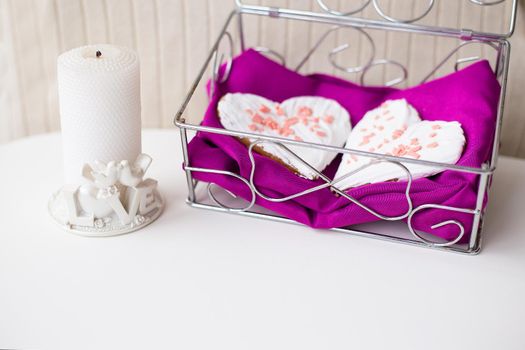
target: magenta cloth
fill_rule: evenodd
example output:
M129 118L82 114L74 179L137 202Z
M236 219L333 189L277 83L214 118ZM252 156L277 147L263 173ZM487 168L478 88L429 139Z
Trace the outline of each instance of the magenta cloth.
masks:
M218 92L210 103L201 125L222 128L217 113L217 102L227 92L239 92L256 94L278 102L296 96L319 96L336 100L350 112L352 125L356 125L366 112L378 106L385 100L403 98L416 108L424 120L460 121L466 136L466 147L457 165L480 167L490 156L496 123L500 86L488 62L481 61L448 76L404 90L380 87L363 87L338 78L319 74L304 76L292 71L252 50L248 50L234 59L232 71L227 81L218 87ZM315 228L334 228L375 221L380 219L345 199L333 195L328 188L282 203L269 202L258 197L256 203L286 217ZM449 170L432 177L418 179L413 182L410 194L414 207L430 203L462 208L475 208L479 176ZM191 166L231 171L248 180L251 168L247 147L234 137L209 133L199 132L189 144L189 162ZM261 192L273 197L287 196L321 184L322 180L308 180L296 175L277 162L261 155L255 154L256 167L255 184ZM408 208L405 192L406 182L384 182L362 186L349 190L349 194L368 207L386 216L402 215ZM412 220L416 229L450 240L458 236L458 228L454 225L447 225L433 230L429 226L448 220L457 220L463 224L468 235L472 227L473 215L445 210L429 209L417 213ZM232 176L193 172L195 179L216 184L243 198L250 199L251 193L246 185ZM332 178L340 162L340 156L323 172Z

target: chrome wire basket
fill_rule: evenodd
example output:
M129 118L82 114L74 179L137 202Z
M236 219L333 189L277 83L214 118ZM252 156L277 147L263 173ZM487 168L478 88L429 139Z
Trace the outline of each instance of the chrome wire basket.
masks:
M412 18L396 18L385 9L381 0L346 1L353 9L333 9L328 5L329 1L316 0L316 8L295 9L247 4L238 0L236 8L228 17L206 60L175 117L174 123L180 130L188 192L187 204L195 207L291 223L295 222L256 205L257 198L273 201L287 201L325 188L329 188L378 218L379 222L332 229L341 232L419 246L462 253L474 254L480 252L485 199L497 162L509 64L510 44L507 40L514 32L518 0L454 0L485 8L506 7L507 11L501 33L483 31L479 29L440 27L426 24L425 19L434 9L438 0L420 0L419 13L412 11ZM492 153L488 161L479 168L425 161L287 139L283 138L203 126L197 116L203 116L206 103L205 88L207 81L211 80L209 97L215 93L215 85L226 82L231 70L236 68L232 65L233 56L251 47L297 72L306 73L313 71L337 75L364 85L371 79L374 86L404 86L421 83L451 72L468 63L488 58L501 86L501 90ZM289 146L309 147L318 151L347 153L374 159L378 162L391 162L409 171L403 164L411 163L442 168L451 171L473 174L478 177L477 201L475 207L467 208L453 207L430 203L414 207L410 198L411 174L407 174L406 195L409 209L402 215L394 217L381 215L340 190L335 182L307 164L325 182L321 186L284 198L270 198L261 193L254 183L255 164L253 156L254 146L263 143L273 143L287 150ZM253 140L249 149L252 171L250 178L244 178L234 172L192 166L189 160L188 143L196 132L220 134ZM435 37L445 41L449 51L436 59L432 68L419 76L410 74L417 62L408 63L387 57L379 57L377 48L386 33L394 33L412 40L428 40ZM314 33L312 42L304 44L305 52L286 54L272 46L273 39L260 33L246 33L253 30L248 23L255 21L268 21L267 28L301 22L302 29ZM454 224L458 232L456 239L446 241L416 230L412 225L414 214L427 209L434 209L471 214L473 218L472 230L468 233L460 221L450 219L433 224L432 229ZM211 183L198 182L192 175L197 172L212 173L234 177L245 184L251 193L251 200L245 201ZM354 43L360 50L347 50ZM219 66L224 66L224 73L219 75ZM466 243L463 237L469 237Z

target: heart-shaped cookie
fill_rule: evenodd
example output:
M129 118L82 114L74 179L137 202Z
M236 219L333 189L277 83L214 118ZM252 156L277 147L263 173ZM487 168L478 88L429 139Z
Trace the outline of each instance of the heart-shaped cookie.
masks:
M248 132L271 136L289 138L295 140L334 146L343 147L351 131L350 118L349 114L338 102L326 98L309 96L295 97L278 103L257 95L238 93L228 93L219 101L218 110L221 123L226 129L237 131ZM270 143L261 143L254 148L261 153L278 161L295 172L309 179L314 179L318 177L313 171L280 147ZM321 173L337 155L337 153L292 145L287 147ZM249 139L243 139L243 143L251 143Z
M431 161L449 164L455 164L461 156L465 143L465 137L459 122L432 121L421 121L417 111L403 99L386 101L379 107L366 113L360 122L355 126L350 135L345 147L365 151L401 157ZM341 190L359 186L364 184L388 181L407 180L407 173L397 165L385 161L368 166L336 184ZM337 179L351 172L372 162L375 158L345 154L342 159L341 163L335 177ZM442 168L409 163L403 163L408 169L414 179L434 175L445 170Z

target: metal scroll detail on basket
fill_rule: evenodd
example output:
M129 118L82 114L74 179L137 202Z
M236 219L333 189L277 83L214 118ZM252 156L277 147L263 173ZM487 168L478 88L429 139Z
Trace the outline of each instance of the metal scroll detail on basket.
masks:
M408 69L401 63L397 61L389 59L375 57L377 51L375 43L371 36L363 29L356 27L334 26L325 31L294 68L294 72L299 72L311 58L329 36L339 30L349 30L354 31L363 37L368 44L370 53L364 64L355 66L344 66L338 63L336 59L338 55L352 46L348 43L337 46L328 52L327 58L331 65L337 70L349 74L353 73L358 74L361 85L366 85L366 76L370 70L378 66L383 66L390 65L399 69L400 75L395 78L383 83L383 86L390 87L395 86L404 82L408 79ZM225 54L219 54L219 47L213 52L212 63L212 74L209 94L210 98L215 94L217 84L221 84L227 81L232 68L234 45L232 35L226 30L221 37L219 43L222 43L222 39L226 38L228 55L225 61ZM434 74L465 47L475 45L486 46L498 53L498 48L494 43L478 40L471 40L460 43L447 54L424 78L420 80L420 84L427 82ZM274 58L285 67L286 61L283 55L270 48L259 46L255 46L254 50ZM458 71L461 65L482 59L480 56L468 56L470 57L457 58L453 70ZM495 70L498 77L503 73L501 63L498 59ZM219 75L219 71L224 62L226 64L223 72Z
M427 238L416 230L412 224L412 219L417 212L428 209L439 209L472 214L476 214L476 210L464 208L459 208L434 204L424 204L414 209L410 195L410 191L412 184L412 176L409 170L406 166L399 162L386 159L380 160L376 160L338 178L332 180L312 166L283 144L272 141L259 140L252 143L248 149L248 153L251 165L251 169L249 179L246 179L233 172L221 170L188 166L184 167L186 171L211 173L231 176L239 180L246 185L250 192L250 197L247 201L247 205L243 207L237 208L231 207L218 199L213 190L216 184L210 183L207 184L207 192L212 202L224 210L232 212L245 212L251 209L255 204L258 197L270 202L284 202L328 188L333 192L358 206L365 211L382 220L389 221L396 221L407 219L407 224L410 232L414 237L430 246L441 247L452 246L460 241L464 237L465 231L464 226L459 222L455 220L448 220L432 225L430 229L436 229L448 225L456 225L459 230L458 234L453 240L446 242L436 242ZM399 167L405 172L407 177L406 188L404 193L407 201L407 211L397 216L386 216L368 207L336 186L338 183L379 162L387 162ZM324 183L303 191L282 197L278 198L269 196L261 192L258 188L255 182L256 164L254 156L254 148L263 143L270 143L282 149L296 160L302 163L318 176ZM222 189L234 198L238 198L236 194L232 193L225 189Z
M362 12L369 7L372 6L377 15L381 18L389 22L396 23L402 23L407 24L417 22L423 19L432 11L436 4L436 0L422 0L422 2L426 2L426 4L420 12L413 15L413 17L405 18L398 18L392 15L388 14L388 11L384 9L383 1L379 0L367 0L357 1L356 7L343 11L334 10L330 5L328 5L326 0L316 0L317 5L325 12L337 16L350 16L358 14ZM507 0L464 0L473 4L481 6L491 6L503 3ZM238 6L242 6L243 2L240 0L236 0Z

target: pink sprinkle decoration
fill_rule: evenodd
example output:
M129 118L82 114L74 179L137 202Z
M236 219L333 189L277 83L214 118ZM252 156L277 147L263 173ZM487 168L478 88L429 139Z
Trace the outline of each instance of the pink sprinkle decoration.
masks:
M333 123L334 119L335 118L331 115L328 115L323 118L323 119L326 123L331 124Z
M252 116L252 121L259 124L264 124L264 120L260 114L256 113Z
M321 137L326 137L326 133L322 131L317 131L316 134Z
M402 157L403 156L409 156L418 159L420 158L420 156L417 152L422 148L419 146L412 147L401 144L392 151L393 155L396 156Z
M416 159L419 159L420 157L421 156L417 153L413 152L409 152L405 155L412 157Z
M405 130L402 130L398 129L393 132L392 137L394 140L397 139L403 135L404 131Z
M379 144L377 148L379 149L382 148L383 144L382 142L381 144Z
M391 116L385 120L390 121L394 119L394 118L395 117Z
M300 117L302 122L306 127L309 123L308 118L306 118L302 116Z
M248 126L251 131L257 131L258 129L258 127L254 124L249 124Z
M275 107L275 108L277 115L281 116L285 114L284 111L278 103Z
M419 143L419 140L417 138L413 138L411 141L411 145L415 145Z
M273 118L269 117L268 117L264 120L264 124L270 128L270 129L274 130L278 129L278 124Z
M353 159L355 161L356 161L358 160L357 156L354 155L354 154L350 154L352 155L350 156L352 160Z
M248 114L252 115L253 114L253 110L252 110L248 108L245 110Z
M432 138L436 137L437 135L438 134L434 132L430 134L429 137Z
M376 127L377 129L381 131L384 130L384 126L380 125Z
M297 141L303 141L303 139L302 138L298 136L294 136L294 139Z
M434 130L438 130L442 128L440 125L433 125L432 128Z
M289 118L285 121L284 126L287 127L297 124L299 121L300 120L296 117L291 117L293 118Z
M279 134L285 137L287 137L293 134L293 130L292 130L288 128L282 128L280 129L279 130Z
M427 148L435 148L439 146L440 145L436 142L434 142L432 143L428 145L427 144Z
M369 143L371 138L375 136L375 133L371 133L368 135L363 136L363 139L360 145L358 146L362 146L365 145Z
M394 148L392 152L394 156L402 156L406 155L408 150L406 146L402 144L395 148Z
M312 109L308 107L304 106L299 108L298 113L301 116L307 116L307 117L312 115L313 113Z
M260 106L259 111L262 113L267 113L271 112L271 109L265 105L264 104Z

